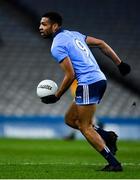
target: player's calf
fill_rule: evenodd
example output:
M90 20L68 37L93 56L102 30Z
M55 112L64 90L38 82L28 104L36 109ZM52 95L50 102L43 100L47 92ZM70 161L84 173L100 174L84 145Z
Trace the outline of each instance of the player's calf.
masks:
M94 126L93 124L93 126L96 131L97 132L98 132L105 142L108 148L109 148L113 155L115 155L117 150L117 139L118 137L116 133L112 131L106 131L101 128L97 126Z

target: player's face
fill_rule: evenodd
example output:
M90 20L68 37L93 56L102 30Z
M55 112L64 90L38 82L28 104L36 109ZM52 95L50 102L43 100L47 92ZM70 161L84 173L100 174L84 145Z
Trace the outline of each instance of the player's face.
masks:
M42 36L47 38L52 37L53 31L53 25L48 18L44 17L43 17L40 22L39 30L41 35Z

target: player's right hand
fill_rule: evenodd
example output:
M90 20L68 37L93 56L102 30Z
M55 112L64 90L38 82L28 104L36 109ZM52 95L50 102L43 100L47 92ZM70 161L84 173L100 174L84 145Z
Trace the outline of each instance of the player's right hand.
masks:
M120 70L121 75L125 76L130 73L131 69L130 65L126 63L122 62L118 65L119 72Z
M56 102L61 98L59 98L54 95L48 95L50 96L46 96L41 98L41 102L47 104L51 104Z

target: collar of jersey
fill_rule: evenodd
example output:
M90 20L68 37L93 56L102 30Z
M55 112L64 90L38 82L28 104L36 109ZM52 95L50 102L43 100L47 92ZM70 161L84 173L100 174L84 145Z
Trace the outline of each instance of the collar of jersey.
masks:
M60 33L64 31L61 27L60 29L59 29L54 33L53 38Z

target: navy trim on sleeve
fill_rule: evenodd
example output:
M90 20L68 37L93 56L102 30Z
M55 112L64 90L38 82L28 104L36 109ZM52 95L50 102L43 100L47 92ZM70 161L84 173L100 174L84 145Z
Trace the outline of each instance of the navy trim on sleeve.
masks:
M59 64L64 61L65 58L69 56L67 56L65 57L61 60L60 59Z

